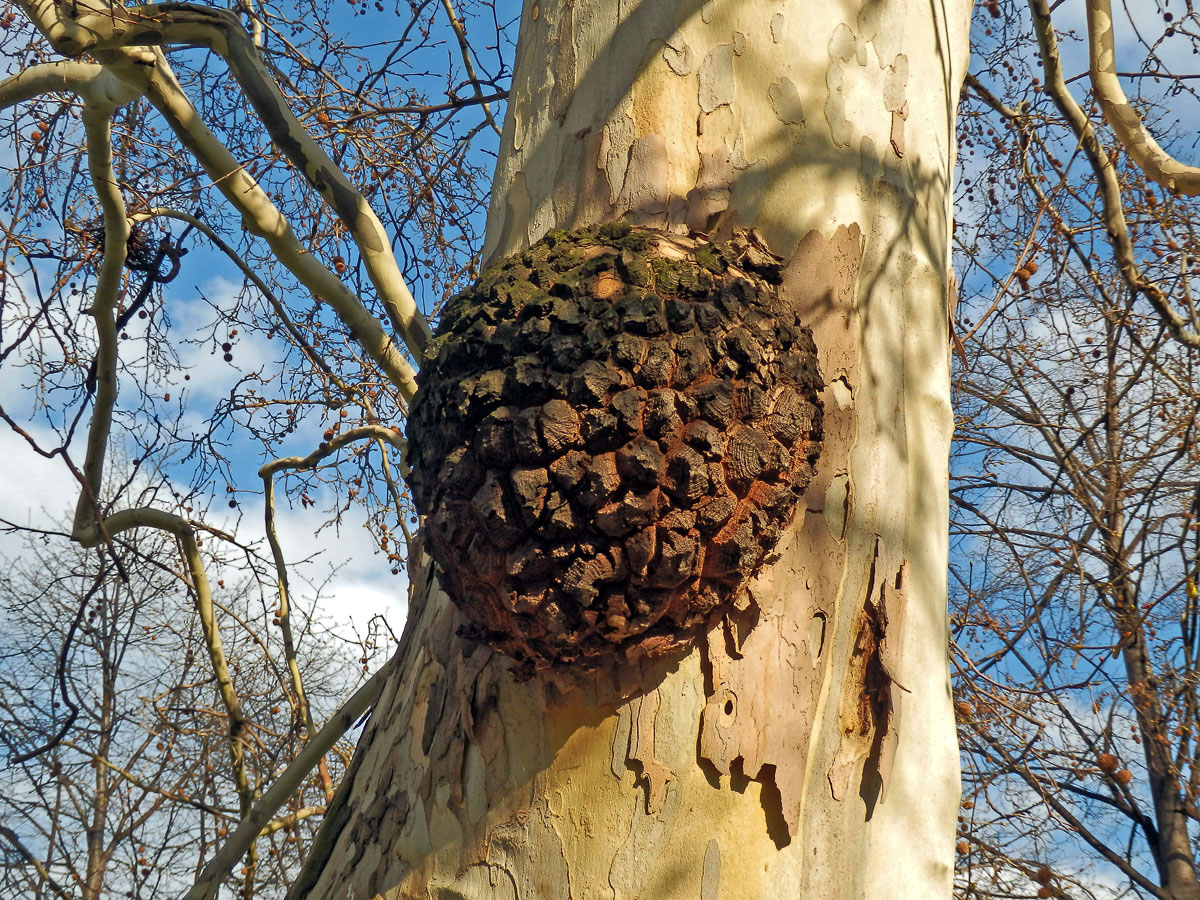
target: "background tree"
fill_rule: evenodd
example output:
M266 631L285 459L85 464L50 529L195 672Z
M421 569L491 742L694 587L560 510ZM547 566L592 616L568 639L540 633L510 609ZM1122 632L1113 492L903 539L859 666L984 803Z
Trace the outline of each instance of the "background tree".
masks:
M1027 11L987 6L976 13L981 59L966 104L962 134L965 212L958 223L965 286L958 324L963 350L956 386L959 421L951 591L962 743L967 773L958 886L961 896L1197 896L1195 731L1196 427L1196 350L1160 313L1164 301L1184 311L1190 329L1196 328L1190 281L1195 271L1194 205L1150 182L1107 125L1092 94L1073 101L1044 5L1033 2ZM1120 24L1143 46L1138 108L1167 144L1183 137L1169 117L1188 114L1193 98L1185 74L1163 64L1173 45L1194 43L1192 14L1165 9ZM1041 35L1041 59L1018 52L1027 30ZM1068 42L1061 54L1089 64Z
M238 581L218 584L215 604L226 627L224 647L237 680L240 721L230 720L205 653L204 628L183 573L170 564L177 551L155 533L137 533L119 549L126 580L119 579L103 555L62 546L61 535L30 536L2 580L6 627L0 646L0 727L7 758L0 804L8 849L3 897L149 897L175 893L192 882L198 858L210 856L242 819L240 795L269 783L298 755L306 737L305 714L322 721L353 686L362 652L298 610L295 621L303 688L298 693L287 660L269 640L274 599L228 560L209 560ZM314 816L319 818L353 748L344 742L318 770L313 770L262 831L260 843L237 874L241 896L282 895L300 867ZM232 769L228 747L231 730L245 733L242 771Z
M365 350L352 350L320 292L334 285L332 306L374 310L387 321L387 298L375 295L348 229L334 214L308 212L323 205L309 183L256 126L231 73L191 54L175 54L165 87L189 123L181 132L96 60L40 66L54 54L30 22L13 10L0 39L13 76L3 86L7 133L16 153L6 200L2 324L6 390L2 410L23 448L63 462L63 474L80 492L82 528L122 508L140 525L164 525L172 536L155 544L165 556L135 567L127 541L142 541L143 531L105 527L98 536L104 579L100 597L153 595L160 587L135 583L155 566L173 568L192 587L193 610L209 609L203 642L166 655L170 677L204 665L210 674L190 691L208 691L219 672L221 704L193 704L213 711L193 756L170 750L186 782L185 758L219 795L211 804L227 817L234 774L239 784L235 820L271 784L285 788L284 803L268 804L257 825L262 852L232 866L241 893L286 886L305 845L275 828L288 809L320 813L340 766L336 756L320 764L321 795L314 798L306 768L277 782L281 767L303 748L325 747L357 720L375 694L370 682L333 719L328 739L307 744L330 712L319 671L314 696L303 690L300 668L316 642L303 611L312 598L294 572L297 553L278 539L273 484L280 480L298 512L320 506L336 528L346 510L360 511L395 573L403 563L406 503L391 455L405 402ZM313 25L331 19L329 6L247 14L250 39L306 123L335 150L341 170L363 182L388 230L388 247L427 308L440 300L470 262L483 174L466 156L471 139L489 123L488 59L462 58L457 14L448 3L390 10L385 19L398 30L385 47L364 26L362 43ZM9 756L14 784L45 781L50 752L13 762L77 725L60 702L30 726L28 702L49 703L51 686L28 671L13 701ZM178 869L151 849L141 853L159 891L209 857L229 826L172 804L166 838L201 837L176 848ZM35 801L11 835L41 858L63 852L42 839L62 816ZM269 590L274 615L252 616L229 606L219 574ZM197 301L180 292L176 277L215 266L241 273L242 284L201 283ZM20 894L53 877L75 892L66 872L29 873L28 860L13 851ZM109 878L142 892L150 888L116 865L129 848L117 841ZM124 682L140 677L136 653L107 674ZM154 629L161 618L142 607L138 620L113 618L122 626ZM260 175L252 188L209 173L233 159L234 179ZM389 643L354 650L351 674ZM301 457L280 456L284 441L299 432ZM275 228L288 215L301 217L303 234ZM382 10L362 4L351 11L360 19L384 18ZM79 327L80 308L91 309L98 328ZM271 709L300 717L296 734ZM83 840L82 830L59 828L59 840ZM502 50L501 23L493 22L495 61ZM31 612L12 594L14 622ZM160 489L135 492L149 471ZM274 463L257 478L264 446ZM462 108L479 110L476 120L460 125ZM42 626L62 632L73 614ZM109 445L119 451L120 463L103 463ZM216 549L226 566L208 577ZM238 199L232 208L219 198L222 186ZM457 49L448 61L442 52L446 36ZM230 553L245 563L241 575L230 567ZM69 606L78 588L54 596ZM106 468L114 474L103 491L98 479ZM406 372L393 349L387 365ZM44 539L70 538L70 526ZM286 680L263 684L266 671Z

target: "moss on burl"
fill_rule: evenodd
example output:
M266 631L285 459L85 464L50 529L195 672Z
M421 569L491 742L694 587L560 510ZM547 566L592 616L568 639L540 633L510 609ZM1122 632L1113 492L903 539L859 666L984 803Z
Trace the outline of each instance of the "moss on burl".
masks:
M780 263L752 232L737 233L728 243L705 243L619 223L571 232L553 231L527 251L498 263L445 308L408 417L410 483L417 510L426 517L427 544L451 598L470 620L472 634L515 659L518 678L551 667L595 668L606 660L662 656L686 646L731 604L774 546L814 473L822 435L821 384L811 332L779 298Z

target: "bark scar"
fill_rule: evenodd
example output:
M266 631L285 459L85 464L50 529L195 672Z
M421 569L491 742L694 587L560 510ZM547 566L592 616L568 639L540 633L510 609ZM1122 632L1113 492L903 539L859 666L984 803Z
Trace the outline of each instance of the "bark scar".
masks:
M866 598L857 618L855 644L851 656L843 712L843 741L829 774L830 787L835 799L845 799L858 761L862 760L859 794L866 804L869 818L877 801L885 797L897 745L902 692L911 693L897 677L901 669L901 637L907 590L907 563L901 563L892 579L879 578L880 541L877 537Z

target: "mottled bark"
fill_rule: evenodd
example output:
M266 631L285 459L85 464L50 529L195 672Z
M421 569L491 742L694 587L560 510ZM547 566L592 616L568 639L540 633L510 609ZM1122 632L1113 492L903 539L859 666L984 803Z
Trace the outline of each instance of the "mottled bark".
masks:
M413 555L411 613L395 677L385 691L295 894L302 897L741 898L949 897L958 779L946 651L947 462L951 427L947 320L953 121L965 62L969 4L923 7L895 2L834 6L797 2L527 1L489 223L487 255L493 262L531 245L549 230L620 220L675 233L702 232L718 240L751 226L784 261L781 294L813 332L824 388L824 440L817 472L773 561L750 583L746 610L729 614L692 652L596 675L569 691L539 678L517 684L506 658L455 634L462 623L420 552Z

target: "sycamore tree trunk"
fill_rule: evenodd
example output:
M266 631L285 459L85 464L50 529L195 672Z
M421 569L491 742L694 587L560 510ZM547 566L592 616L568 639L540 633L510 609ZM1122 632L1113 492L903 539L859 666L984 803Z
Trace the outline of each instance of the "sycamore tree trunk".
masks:
M784 262L783 294L813 331L824 385L824 447L800 512L741 603L751 614L728 618L686 654L583 680L581 687L512 678L510 660L459 635L462 618L439 587L437 570L418 547L412 560L410 617L395 674L377 705L345 782L318 838L294 897L585 898L950 897L959 779L946 653L947 467L950 436L948 317L954 299L949 254L955 110L966 63L969 2L921 5L888 0L841 4L786 0L526 0L509 109L496 176L485 255L493 262L528 247L548 231L615 221L718 239L751 227Z

